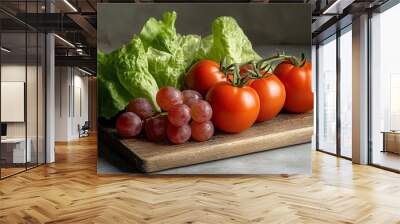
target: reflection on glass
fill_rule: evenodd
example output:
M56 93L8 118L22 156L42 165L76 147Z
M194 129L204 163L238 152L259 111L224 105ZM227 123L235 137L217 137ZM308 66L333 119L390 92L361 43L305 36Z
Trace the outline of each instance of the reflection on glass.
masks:
M340 151L341 149L341 155L347 157L352 158L352 34L351 30L341 35L340 40L340 98L340 112L341 130L340 134L341 144Z
M7 27L12 27L12 30L4 29L0 29L0 43L2 48L0 61L1 69L1 104L0 108L1 114L2 138L0 146L0 179L36 166L45 163L45 60L46 56L45 49L45 35L39 31L29 27L1 12L0 17L9 24ZM24 12L33 13L43 13L45 9L45 0L39 1L20 1L16 4L11 1L7 3L0 0L0 6L7 8L11 8L22 15Z
M400 68L398 64L398 54L400 51L400 34L397 29L392 28L397 27L400 20L400 5L397 5L392 8L380 14L375 15L372 19L372 78L371 82L372 88L371 112L372 130L372 163L393 169L400 170L400 132L400 105L399 101L400 89ZM387 132L384 136L383 132Z
M37 139L38 155L37 159L39 164L45 163L45 61L46 57L45 50L45 35L39 32L38 37L38 73L37 80L38 84L37 88L38 92L38 106L37 104L38 109L37 114L38 112L38 134Z
M317 104L318 110L318 149L332 153L336 153L336 41L335 37L332 37L331 40L324 43L319 46L318 51L318 106Z
M2 178L25 170L26 168L26 162L30 162L31 158L30 143L26 141L26 131L25 106L26 74L26 37L25 32L13 33L1 33L1 41L2 47L8 48L10 52L2 51L1 64L1 122L5 127L6 133L2 134L1 147L1 170Z
M27 91L26 100L27 108L26 106L27 120L27 142L29 145L28 149L31 151L30 156L30 160L27 164L28 168L33 167L37 165L38 155L38 143L37 139L38 125L38 106L38 93L37 82L38 76L38 69L37 65L38 61L38 51L37 47L38 43L38 37L37 33L32 31L28 31L27 36L27 78L26 87Z

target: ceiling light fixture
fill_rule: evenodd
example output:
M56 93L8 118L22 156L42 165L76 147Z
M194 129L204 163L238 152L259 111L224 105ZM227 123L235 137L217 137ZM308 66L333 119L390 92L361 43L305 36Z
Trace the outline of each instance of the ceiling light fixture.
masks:
M328 8L324 10L322 14L326 14L331 13L332 9L334 9L337 5L338 3L339 5L340 0L336 0L333 4L331 4Z
M79 70L84 73L90 76L91 76L93 75L89 72L81 68L77 67L78 69Z
M77 48L76 51L78 55L84 55L84 53L83 49L79 48Z
M327 14L342 14L344 9L346 8L354 2L356 0L335 0L329 7L324 10L322 14L326 15Z
M78 10L67 0L63 0L66 5L68 5L68 7L72 9L74 12L78 12Z
M62 37L56 34L53 35L63 42L69 46L73 48L75 48L75 45L68 41Z
M1 49L0 47L1 51L3 51L7 53L10 53L12 51L4 47L1 47Z

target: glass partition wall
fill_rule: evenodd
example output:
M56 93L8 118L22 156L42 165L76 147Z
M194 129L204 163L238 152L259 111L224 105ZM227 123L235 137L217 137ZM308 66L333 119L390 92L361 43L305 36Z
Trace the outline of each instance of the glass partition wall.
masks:
M335 155L337 146L336 145L336 105L336 77L337 79L336 70L336 37L335 35L319 44L317 52L318 68L318 95L317 93L318 101L318 149Z
M400 173L400 102L399 98L400 92L400 68L397 64L400 47L400 34L396 28L400 19L400 4L396 1L387 1L386 3L370 12L368 37L369 41L369 58L368 62L369 70L369 84L368 107L369 125L368 164L391 170ZM352 29L350 25L336 33L333 37L328 38L317 45L317 95L318 103L316 107L317 113L317 149L332 154L349 159L352 157Z
M393 170L400 171L400 78L400 69L398 62L400 47L399 41L400 39L400 34L397 28L400 20L400 3L388 9L372 15L370 31L371 39L371 53L370 96L370 142L370 163L374 165Z
M339 67L340 71L339 92L339 119L339 127L340 129L339 133L340 139L340 156L348 158L352 158L352 38L351 25L346 28L342 30L339 40L340 44L339 51Z
M45 35L26 24L19 21L7 14L0 12L0 45L1 49L0 68L1 95L0 100L1 141L0 148L0 178L2 179L15 174L45 163L45 72ZM19 2L19 7L25 7L28 11L38 9L33 6L27 7L24 2Z
M317 80L317 103L316 107L317 113L317 150L349 159L352 157L352 149L351 145L352 139L352 85L352 39L351 24L332 36L321 42L317 46L317 72L316 76Z

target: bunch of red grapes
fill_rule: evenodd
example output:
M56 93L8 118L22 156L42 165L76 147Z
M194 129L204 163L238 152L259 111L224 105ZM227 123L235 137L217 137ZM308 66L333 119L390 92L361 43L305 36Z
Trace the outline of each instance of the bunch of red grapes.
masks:
M206 141L212 137L214 133L214 128L213 124L210 120L212 116L212 109L210 105L207 101L203 100L202 96L199 92L192 90L188 90L180 91L173 87L163 87L158 92L156 96L156 101L159 106L165 113L154 114L153 109L149 101L144 98L137 98L129 102L127 107L127 111L120 115L117 120L116 125L117 133L122 137L127 138L131 138L139 135L144 128L146 136L150 141L158 142L168 140L174 144L181 144L187 142L191 137L197 141Z

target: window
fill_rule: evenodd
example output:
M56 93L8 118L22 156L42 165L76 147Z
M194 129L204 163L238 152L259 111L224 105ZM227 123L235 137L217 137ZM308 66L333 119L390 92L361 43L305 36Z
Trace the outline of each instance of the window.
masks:
M352 33L351 26L350 26L342 30L339 42L340 48L340 95L339 93L340 99L340 154L345 157L352 158Z
M7 14L0 12L0 45L1 49L0 56L0 86L1 98L0 111L1 135L2 137L0 147L0 178L4 178L37 166L45 162L45 62L46 55L45 50L45 34L29 26ZM31 2L19 2L18 5L22 13L35 13L42 9L39 1L33 1ZM4 6L1 1L0 6Z
M381 13L375 14L371 19L371 81L370 114L371 128L370 133L372 144L370 159L373 164L397 170L400 170L400 103L399 99L400 91L400 68L398 64L398 54L400 51L400 34L396 28L400 19L400 4L397 5Z
M336 67L336 36L333 36L318 46L318 56L318 95L317 93L318 101L317 107L318 113L318 142L317 149L331 153L336 153L336 94L336 78L337 74Z
M317 81L318 85L317 94L317 121L318 125L317 134L318 138L317 143L318 150L326 152L350 159L352 156L352 26L350 24L326 40L319 44L317 52Z

